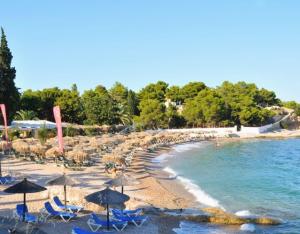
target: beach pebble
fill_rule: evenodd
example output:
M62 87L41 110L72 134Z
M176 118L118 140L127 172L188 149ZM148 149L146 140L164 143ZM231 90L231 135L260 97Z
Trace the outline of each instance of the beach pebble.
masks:
M241 231L254 232L255 230L255 225L253 224L245 224L241 225L240 229Z

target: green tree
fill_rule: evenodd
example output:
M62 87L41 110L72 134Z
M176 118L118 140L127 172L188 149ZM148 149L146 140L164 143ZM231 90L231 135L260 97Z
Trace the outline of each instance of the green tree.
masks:
M300 116L300 104L294 101L289 101L287 102L283 102L282 105L287 108L292 109L294 110L296 115L299 116Z
M280 101L279 100L276 96L275 92L267 90L263 88L259 90L256 97L256 101L260 106L264 107L268 106L279 105Z
M139 108L138 110L139 101L134 91L130 90L128 92L127 102L128 114L132 117L136 115L139 115Z
M56 100L60 97L62 93L60 89L56 87L52 88L44 89L40 91L38 91L38 95L40 99L41 103L41 109L38 116L41 119L45 119L50 121L54 121L53 110L54 105L55 107Z
M120 120L117 122L120 123L125 126L125 125L129 125L132 124L133 118L132 114L131 116L128 110L127 106L123 106L123 105L118 103L117 106L118 107L116 112L116 119Z
M82 96L82 101L84 109L84 112L86 116L86 120L85 123L88 124L116 124L120 123L120 120L118 115L119 109L117 103L102 86L98 86L93 90L89 90L84 92Z
M32 110L36 112L37 113L41 113L42 111L42 104L40 96L38 91L32 91L30 88L22 93L20 103L20 109L23 110Z
M186 102L189 99L191 99L197 96L199 92L206 88L206 85L202 82L189 82L189 83L183 86L181 90L181 95L182 101Z
M75 84L74 84L71 89L71 90L66 89L62 90L60 95L56 98L55 105L61 106L60 107L63 121L71 123L75 123L82 124L84 119L84 116L83 107L80 95Z
M168 120L168 128L179 128L185 126L186 122L182 115L179 114L177 108L175 106L171 105L167 108L166 115L166 116Z
M10 120L11 120L16 112L17 111L20 99L20 95L18 89L15 85L14 81L16 76L16 72L15 68L11 66L12 59L13 57L10 50L8 46L7 40L3 28L1 28L1 33L0 56L0 103L2 103L6 105L6 109L9 121Z
M171 86L171 87L167 89L166 96L169 99L174 102L178 103L182 103L183 101L182 91L181 90L179 86Z
M168 84L162 81L158 81L158 82L154 84L152 83L143 88L139 93L139 97L141 101L144 100L151 99L155 99L159 101L159 102L163 102L165 101L165 97L168 86Z
M113 86L109 91L110 95L119 103L123 105L127 105L127 103L128 89L122 84L120 82L116 82Z
M190 99L186 101L182 114L186 121L189 126L193 126L193 127L202 125L205 121L203 114L201 105L198 103L193 99Z
M198 95L194 98L188 100L185 107L183 112L183 116L187 119L189 124L195 126L203 124L207 126L214 126L220 123L224 123L224 121L228 119L229 113L229 109L226 108L225 102L222 97L218 95L216 91L212 89L205 89L198 93Z
M37 113L35 111L29 110L19 110L21 111L17 111L15 117L16 120L34 120L38 119L37 117Z
M167 117L165 111L165 105L158 100L154 99L146 99L141 101L139 106L140 112L140 116L135 119L137 123L141 125L142 127L146 129L150 129L165 128L167 125Z
M218 94L224 98L225 104L231 111L231 115L230 120L234 122L236 125L255 126L259 126L263 124L268 123L273 115L273 113L267 110L262 107L263 103L271 103L270 98L269 101L266 97L274 96L271 94L265 95L266 91L264 90L260 92L260 91L255 84L249 84L245 82L239 82L235 84L226 81L219 87L217 89Z

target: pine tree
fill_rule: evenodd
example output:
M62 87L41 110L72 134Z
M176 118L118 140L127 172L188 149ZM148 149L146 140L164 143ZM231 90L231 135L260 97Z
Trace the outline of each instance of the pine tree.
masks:
M16 88L14 80L16 76L16 71L14 67L11 67L11 62L13 57L8 46L7 40L4 31L2 27L1 29L1 33L0 56L0 103L4 103L6 106L7 111L8 119L11 120L18 108L19 101L20 99L20 95L18 89L19 88Z
M127 99L128 111L131 116L131 117L135 115L138 115L139 114L138 105L138 100L134 91L130 90L129 90Z

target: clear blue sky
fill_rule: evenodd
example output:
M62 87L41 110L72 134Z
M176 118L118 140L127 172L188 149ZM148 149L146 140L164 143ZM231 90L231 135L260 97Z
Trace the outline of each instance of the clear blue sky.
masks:
M59 0L37 1L26 1L10 0L1 2L0 25L4 27L14 58L13 63L17 70L16 84L23 90L28 88L37 89L55 86L63 88L70 87L72 83L76 83L81 91L100 84L110 87L115 81L119 81L137 91L147 83L163 80L171 84L183 85L189 81L202 81L213 87L227 80L234 82L244 80L275 91L284 100L296 99L300 102L300 1L296 0L182 0L113 0L65 1Z

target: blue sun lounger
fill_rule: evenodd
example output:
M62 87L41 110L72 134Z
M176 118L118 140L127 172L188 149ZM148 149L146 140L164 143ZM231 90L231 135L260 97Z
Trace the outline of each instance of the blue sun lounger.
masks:
M24 204L19 204L16 206L16 210L14 212L13 216L21 221L23 220L23 211L25 208L25 222L30 223L34 223L38 222L38 220L37 216L33 215L29 213L28 214L28 209L26 205L24 207Z
M139 208L138 209L132 210L126 210L112 209L112 211L120 213L124 215L132 217L133 216L137 216L141 215L141 214L143 211L143 209Z
M13 177L9 176L2 176L4 177L0 177L0 184L5 185L6 184L10 184L14 182L14 181Z
M142 215L134 216L128 216L121 213L121 211L113 210L112 212L114 216L117 220L130 222L134 224L134 225L138 227L142 226L142 224L146 221L148 217L146 216L140 216Z
M59 198L60 197L55 196L53 199L55 204L56 204L56 206L63 210L66 210L72 213L76 213L81 211L84 208L80 206L71 205L67 205L65 206L61 201Z
M76 214L75 214L68 212L60 212L53 209L52 205L48 202L47 201L44 205L45 209L43 210L45 210L47 214L45 218L46 221L49 217L59 217L65 222L67 222L71 220L71 219L76 217Z
M93 232L99 231L97 230L102 227L107 228L107 222L106 220L102 220L94 213L92 213L89 220L87 222L88 225ZM128 222L126 221L110 221L109 224L109 226L114 228L115 230L120 231L121 231L127 226Z
M104 232L93 232L82 229L80 228L76 227L72 229L72 234L104 234Z

